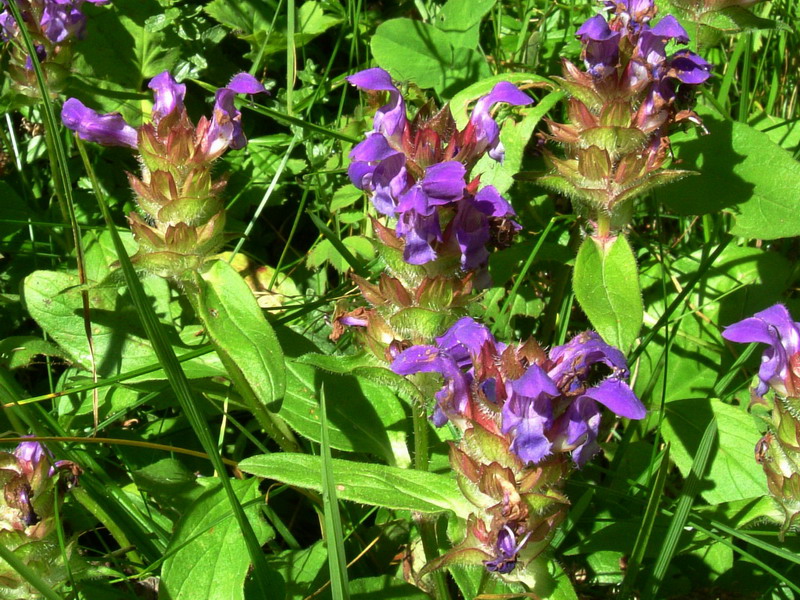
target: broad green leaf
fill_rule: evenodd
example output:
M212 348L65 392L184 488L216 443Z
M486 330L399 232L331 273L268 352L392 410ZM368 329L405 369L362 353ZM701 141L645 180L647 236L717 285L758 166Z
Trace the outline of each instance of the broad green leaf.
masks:
M406 18L398 18L384 22L376 30L371 41L371 51L378 65L389 71L394 78L401 81L410 81L422 88L433 88L441 94L447 95L448 88L478 80L491 74L483 56L474 50L467 48L453 48L447 34L428 24Z
M434 23L437 28L447 34L448 39L453 46L473 49L478 46L480 24L483 18L496 4L497 0L448 0L436 16Z
M426 600L430 597L417 587L398 578L387 575L356 579L350 582L350 599L355 600Z
M213 0L204 8L205 12L220 23L231 29L237 36L251 44L251 51L246 57L264 56L285 50L287 44L285 11L277 20L276 29L272 30L273 13L263 0L239 0L235 3L228 0ZM302 46L342 21L342 16L325 12L325 7L336 6L313 0L308 0L299 7L295 20L294 44L296 48Z
M229 500L220 486L214 486L195 501L178 524L168 549L161 576L162 595L172 600L240 600L244 598L243 586L250 564L246 545L231 511ZM245 508L245 512L260 544L274 537L274 533L261 516L258 504ZM244 503L259 498L258 480L236 481L231 482L240 500Z
M309 268L314 269L318 268L326 262L328 262L338 271L343 273L353 268L329 239L322 239L316 244L307 257L307 264ZM370 240L362 236L350 236L343 239L342 242L347 249L355 256L368 260L374 259L374 249Z
M323 373L308 364L287 360L288 375L286 395L279 415L296 431L312 441L319 442L319 411L318 392L319 386L324 385L329 398L328 415L331 447L341 450L374 454L391 464L401 466L410 462L406 441L406 432L408 417L402 405L390 388L361 377Z
M282 350L273 329L265 318L250 289L236 270L225 261L219 260L207 264L196 280L199 289L198 300L198 315L230 375L239 388L246 386L257 400L266 407L282 399L286 386L286 372Z
M701 484L700 493L709 503L716 504L763 496L767 491L764 473L753 457L753 450L761 435L754 419L740 407L731 406L717 399L694 398L670 402L665 406L666 416L662 430L664 440L672 443L672 457L684 477L688 477L703 434L713 415L717 419L718 431L717 438L712 446L706 478Z
M773 239L800 235L800 221L797 216L800 205L800 163L765 134L743 123L724 121L703 113L704 122L710 134L702 136L696 131L676 136L676 147L683 166L699 171L701 175L672 184L658 195L673 209L684 214L702 214L721 211L732 213L736 221L731 232L739 236L762 239Z
M79 283L78 276L63 272L35 271L23 281L23 299L28 312L44 331L67 353L71 360L87 370L91 370L91 358L85 330L81 297L78 289ZM89 291L92 323L92 333L98 373L102 376L115 375L150 365L156 360L152 344L144 338L134 311L125 295L118 293L117 289L96 287ZM205 355L183 363L183 368L188 378L214 377L225 373L215 356ZM143 381L164 379L164 371L157 371L136 378L130 381ZM182 344L176 338L173 347L178 356L193 349Z
M580 248L575 262L573 286L575 295L592 324L606 342L619 348L624 352L628 351L638 335L643 319L643 310L637 264L625 235L620 236L603 241L592 238L586 238Z
M367 463L359 463L338 459L332 459L338 496L342 499L365 504L403 510L412 510L427 513L450 511L465 519L475 508L463 497L454 478L450 476ZM240 470L257 476L282 482L292 486L321 491L321 457L292 453L277 453L251 457L239 463Z
M327 559L327 550L322 539L308 547L298 550L287 550L274 554L268 558L269 565L277 571L284 578L286 585L287 598L302 600L317 590L327 579L327 573L321 573L326 565Z

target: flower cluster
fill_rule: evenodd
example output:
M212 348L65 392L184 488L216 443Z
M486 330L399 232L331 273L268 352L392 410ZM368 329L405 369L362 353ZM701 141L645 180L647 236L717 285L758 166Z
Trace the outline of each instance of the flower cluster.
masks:
M605 4L610 13L608 18L596 14L578 29L577 34L583 45L584 72L568 61L564 61L564 77L559 81L570 96L568 108L569 124L548 122L551 132L550 138L567 146L567 156L563 159L547 154L554 170L540 180L541 184L571 197L598 227L600 235L608 235L610 226L618 230L627 220L625 206L629 201L655 187L686 175L683 171L661 169L669 155L669 131L672 124L681 121L701 122L696 114L681 106L690 98L692 87L705 82L710 76L711 65L698 55L683 49L668 55L666 48L670 43L685 44L689 41L688 33L671 14L653 22L657 10L652 0L608 0Z
M444 385L435 395L437 403L433 419L438 427L449 419L465 430L478 423L492 433L510 436L510 449L526 464L538 464L555 452L570 452L575 465L582 466L600 449L596 442L600 421L600 403L622 417L642 419L647 411L625 382L629 374L625 359L619 350L605 343L595 332L587 331L547 353L532 340L524 344L508 346L496 340L485 326L465 316L458 321L432 345L413 346L399 354L392 364L392 370L401 375L423 372L436 372L444 378ZM601 364L607 372L607 377L595 384Z
M44 65L49 85L57 87L64 78L63 67L69 64L71 57L70 46L73 41L84 37L86 28L86 17L81 10L83 4L87 2L98 5L108 4L110 0L15 0L23 19L26 28L34 42L38 58ZM11 52L10 74L23 90L35 87L31 76L32 64L31 59L24 50L20 37L20 28L8 6L9 0L2 0L5 7L0 14L0 40L17 42Z
M492 185L480 188L479 179L469 179L469 171L485 152L499 162L503 157L503 148L499 138L499 128L489 112L496 103L503 102L515 105L528 105L532 99L508 82L498 83L489 94L479 99L465 128L459 131L448 106L438 111L426 104L411 121L407 118L405 101L387 71L374 67L346 78L350 83L362 89L374 92L388 92L389 102L376 111L373 131L349 153L352 160L348 173L355 186L368 192L379 214L397 219L396 235L404 240L404 260L413 265L426 264L444 255L459 255L461 269L473 270L484 266L488 258L486 246L490 241L492 229L504 224L518 230L517 224L509 225L514 210Z
M770 387L783 397L800 398L800 323L794 322L785 306L777 304L737 323L727 326L721 335L727 340L742 343L768 343L768 348L764 351L759 372L759 383L754 392L761 398Z
M67 100L62 108L62 122L83 139L110 146L123 146L138 149L142 170L141 178L129 173L129 179L144 217L132 212L129 219L133 233L140 245L140 251L133 259L140 267L165 276L177 277L188 269L197 268L207 256L217 251L224 240L224 206L219 195L225 184L224 180L213 182L211 175L211 164L229 148L240 150L246 143L241 123L241 113L234 104L235 94L253 94L266 92L261 83L247 73L236 74L227 86L217 90L212 118L202 117L196 126L190 120L184 106L186 86L176 82L167 71L150 80L149 87L154 91L154 102L150 121L136 128L128 124L119 113L99 114L74 98Z
M567 452L576 466L581 467L600 449L597 443L602 405L627 418L642 419L647 411L626 383L628 371L624 356L593 332L585 332L546 353L534 340L510 346L497 341L485 326L465 316L437 339L435 345L418 345L407 349L395 357L391 367L397 374L436 373L443 379L443 385L422 376L417 377L418 384L437 398L433 421L439 427L449 420L461 430L462 438L451 446L451 461L462 490L477 509L468 522L466 538L430 568L435 568L467 557L491 571L508 576L520 560L529 561L544 549L556 525L564 518L568 503L560 490L570 469Z
M743 343L764 343L768 345L762 356L758 376L759 382L754 391L757 398L761 400L770 388L776 392L769 429L756 446L755 456L765 472L770 493L783 513L777 520L782 520L781 536L800 519L800 323L794 322L785 306L777 304L726 328L721 335L727 340Z

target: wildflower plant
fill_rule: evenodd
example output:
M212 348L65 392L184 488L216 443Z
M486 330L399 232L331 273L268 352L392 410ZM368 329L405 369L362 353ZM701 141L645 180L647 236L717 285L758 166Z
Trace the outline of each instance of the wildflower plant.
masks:
M451 600L534 596L543 599L720 597L784 599L798 595L796 532L800 510L800 326L790 316L797 285L797 85L790 75L798 44L791 27L800 15L794 2L614 0L580 3L442 0L407 3L398 11L387 3L307 1L284 3L265 15L263 1L0 0L0 114L0 428L9 438L0 459L0 598L85 598L201 600L221 597ZM752 392L740 372L757 373Z

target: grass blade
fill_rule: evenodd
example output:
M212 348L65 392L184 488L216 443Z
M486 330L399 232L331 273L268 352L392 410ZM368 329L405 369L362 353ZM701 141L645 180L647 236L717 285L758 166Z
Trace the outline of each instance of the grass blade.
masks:
M649 499L642 523L631 553L626 572L620 588L620 598L624 599L630 597L651 535L655 519L659 511L659 507L667 474L669 470L669 445L667 445L659 470L653 482Z
M320 391L321 419L321 451L322 473L322 493L326 539L328 552L328 560L331 582L331 591L333 600L348 600L349 596L346 557L343 542L344 538L337 497L331 457L324 386Z
M717 422L713 416L703 435L689 475L682 489L674 515L671 522L655 565L644 587L643 600L655 598L661 583L674 554L688 518L691 507L697 494L706 469L717 430Z

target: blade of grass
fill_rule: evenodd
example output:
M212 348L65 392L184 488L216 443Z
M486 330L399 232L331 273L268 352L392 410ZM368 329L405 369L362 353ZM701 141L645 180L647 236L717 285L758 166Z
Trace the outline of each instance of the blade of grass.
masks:
M23 39L37 82L44 119L46 144L52 172L55 191L64 217L71 229L76 257L77 269L80 285L85 286L87 281L81 231L77 218L73 201L69 170L67 162L67 153L62 140L58 133L60 125L56 118L48 86L36 50L34 42L26 26L20 25L18 29ZM96 367L94 346L90 315L89 289L82 289L81 293L84 330L86 336L91 366L92 378L96 382L98 378ZM18 3L14 2L7 5L17 23L24 24ZM99 397L97 391L93 391L93 412L95 433L99 419L98 412Z
M349 600L349 595L346 559L343 540L344 538L337 497L331 457L327 415L325 390L323 385L320 391L320 401L321 413L320 418L321 432L322 494L325 529L331 585L331 592L333 600Z
M621 585L619 595L623 600L631 596L635 582L641 566L645 551L649 542L656 516L658 514L666 477L669 470L669 444L665 449L665 456L661 464L657 475L653 480L651 491L641 526L636 538L628 563L628 567Z
M643 600L648 600L656 597L662 581L677 548L680 537L684 530L685 525L707 467L711 449L717 432L717 423L714 417L705 430L692 465L690 473L684 485L679 498L676 509L654 567L645 585L642 596Z
M275 585L259 543L229 480L225 475L226 471L225 465L218 451L209 426L199 409L188 381L172 348L138 277L114 224L110 211L102 194L83 144L76 136L76 142L103 216L106 222L132 299L142 324L182 409L210 460L215 471L220 474L220 479L246 543L254 569L254 578L262 598L268 598Z

